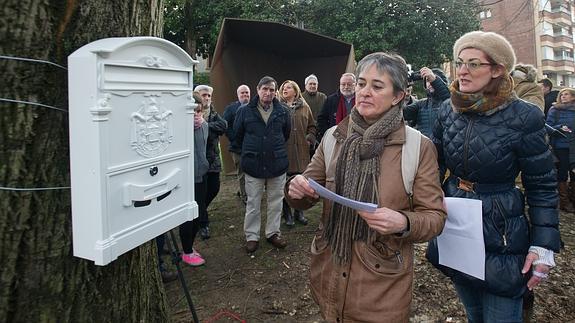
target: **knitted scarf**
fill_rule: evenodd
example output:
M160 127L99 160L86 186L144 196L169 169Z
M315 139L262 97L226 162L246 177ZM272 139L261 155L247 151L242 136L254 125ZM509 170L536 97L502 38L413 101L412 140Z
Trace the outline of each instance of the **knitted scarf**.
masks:
M459 91L459 84L456 79L450 86L452 108L454 112L461 113L469 112L470 113L486 113L494 109L503 105L514 98L513 92L514 84L511 76L507 74L497 79L493 80L486 86L482 92L474 93L464 93Z
M335 176L336 193L351 199L378 204L378 185L380 156L383 152L387 136L402 125L403 116L399 106L394 106L379 119L375 124L369 125L354 107L351 112L347 137L344 142L338 157ZM375 242L376 232L370 228L367 224L353 209L334 203L330 216L326 224L324 235L330 246L336 264L347 264L351 259L351 253L353 241L364 241L368 243Z
M347 115L347 109L345 103L345 98L343 94L341 94L340 97L337 108L336 115L336 125L340 123ZM351 101L351 105L354 106L355 104L355 96Z

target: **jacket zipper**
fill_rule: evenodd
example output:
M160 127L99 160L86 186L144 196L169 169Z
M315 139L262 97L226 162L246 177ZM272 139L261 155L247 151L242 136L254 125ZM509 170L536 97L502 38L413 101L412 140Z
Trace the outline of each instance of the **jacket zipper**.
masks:
M471 116L470 119L468 126L466 130L464 145L464 173L466 178L464 179L468 180L467 175L468 177L468 150L470 133L473 126L474 120Z
M400 250L396 250L395 250L388 246L385 242L377 241L376 243L386 249L392 252L397 259L399 264L402 264L403 260ZM377 248L375 249L379 249L377 245L373 245ZM401 249L401 243L400 245L400 249ZM383 252L381 249L380 252Z
M494 218L493 219L493 214L492 212L491 219L492 221L496 230L502 237L504 246L507 246L506 233L505 235L507 225L507 221L503 207L502 207L498 198L493 198L493 200L495 204L499 210L503 219L504 223L503 233L498 229Z

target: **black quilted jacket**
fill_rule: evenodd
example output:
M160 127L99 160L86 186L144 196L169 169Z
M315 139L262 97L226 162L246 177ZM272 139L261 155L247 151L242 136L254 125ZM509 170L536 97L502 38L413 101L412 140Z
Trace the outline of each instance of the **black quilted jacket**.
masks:
M487 288L492 293L508 297L520 297L525 291L528 277L520 273L530 246L538 246L558 252L560 244L558 225L558 200L556 176L552 155L546 142L543 112L533 104L517 99L490 115L452 112L450 99L445 101L440 108L432 139L437 147L440 168L450 170L450 175L443 186L446 197L462 197L482 200L483 230L486 254L484 282L453 269L439 265L436 241L430 242L427 255L431 262L456 282ZM474 191L470 192L458 188L458 177L474 183ZM521 171L525 195L515 185L515 179ZM525 214L525 199L529 207L529 220Z

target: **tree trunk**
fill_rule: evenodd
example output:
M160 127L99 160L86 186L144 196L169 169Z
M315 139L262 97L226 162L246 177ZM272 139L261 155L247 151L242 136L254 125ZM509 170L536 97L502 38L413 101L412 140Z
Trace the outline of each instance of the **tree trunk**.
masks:
M193 14L193 10L197 10L197 8L194 9L194 0L186 0L184 6L184 23L185 29L184 50L194 59L196 59L197 43L197 35L194 34L196 27L196 22ZM195 71L195 64L194 69Z
M0 58L0 187L0 300L0 322L165 322L170 320L164 291L158 271L154 243L147 243L124 255L105 267L95 266L92 261L83 260L72 256L70 189L22 191L11 188L69 187L68 112L28 104L7 102L6 99L35 102L67 110L67 70L49 64ZM0 11L0 55L45 60L66 66L68 55L80 47L97 39L122 36L161 35L163 7L163 0L124 0L120 1L84 0L6 0Z

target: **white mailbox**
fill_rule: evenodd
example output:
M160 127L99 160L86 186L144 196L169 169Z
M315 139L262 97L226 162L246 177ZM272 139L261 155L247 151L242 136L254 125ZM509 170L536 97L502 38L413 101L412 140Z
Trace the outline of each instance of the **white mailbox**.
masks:
M169 41L152 37L102 39L83 46L68 57L69 83L69 113L73 235L74 256L92 260L98 265L106 265L122 254L198 215L197 205L194 200L193 145L193 117L195 105L192 96L193 65L197 63L179 47Z

